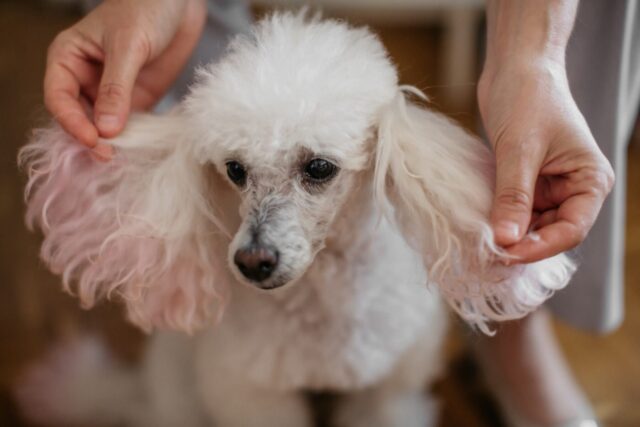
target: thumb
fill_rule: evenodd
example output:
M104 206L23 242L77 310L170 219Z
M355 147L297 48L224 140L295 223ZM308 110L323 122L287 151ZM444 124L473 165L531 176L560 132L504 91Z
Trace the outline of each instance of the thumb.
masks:
M496 245L509 246L520 241L526 232L531 219L535 185L539 170L539 164L534 153L528 153L521 144L504 144L496 150L496 188L491 215L491 220L495 236Z
M101 136L109 138L115 136L121 132L124 127L130 111L132 92L139 72L149 54L148 44L137 40L138 37L129 32L120 32L105 39L105 50L104 69L99 88L95 105L94 114L95 122Z

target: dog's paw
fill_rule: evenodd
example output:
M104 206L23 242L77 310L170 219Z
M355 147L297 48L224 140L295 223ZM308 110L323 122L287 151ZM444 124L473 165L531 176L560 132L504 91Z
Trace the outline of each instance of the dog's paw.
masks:
M90 336L81 339L60 343L45 357L29 366L14 387L14 396L24 417L31 422L38 425L78 425L90 420L95 412L95 407L101 385L97 379L113 369L114 364L107 349L99 339Z

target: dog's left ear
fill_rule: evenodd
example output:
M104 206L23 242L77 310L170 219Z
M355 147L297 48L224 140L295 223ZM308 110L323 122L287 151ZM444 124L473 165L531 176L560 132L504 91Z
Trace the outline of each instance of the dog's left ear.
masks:
M53 272L61 275L66 288L78 296L83 306L89 308L100 298L115 295L124 301L130 321L147 330L155 326L191 331L202 325L209 319L216 304L224 302L224 253L216 253L222 232L208 187L211 183L204 166L199 162L185 133L186 127L180 115L155 116L146 114L133 116L121 136L107 142L115 147L115 156L109 163L96 159L89 149L76 141L56 124L35 131L30 143L22 149L19 159L29 176L26 192L28 226L40 228L44 236L40 255Z
M425 97L414 88L401 87L396 97L382 112L379 123L374 180L374 194L384 208L391 201L396 222L410 244L422 254L429 276L429 283L436 284L444 297L465 320L489 333L488 322L520 318L537 308L556 290L567 284L575 268L572 262L563 254L534 264L505 266L501 261L507 256L495 243L489 220L494 184L494 155L482 142L442 115L421 107L406 100L405 93L411 92L418 96Z

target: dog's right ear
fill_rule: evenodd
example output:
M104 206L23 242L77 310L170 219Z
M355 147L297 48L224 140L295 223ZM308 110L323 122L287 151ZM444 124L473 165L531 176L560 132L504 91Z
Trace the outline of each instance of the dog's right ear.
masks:
M192 144L185 139L181 115L175 114L161 117L149 115L133 116L121 136L104 142L114 145L115 156L109 163L96 159L89 149L76 142L56 124L35 131L31 140L20 152L19 161L29 178L25 194L27 205L26 221L30 228L39 228L44 235L40 256L53 272L62 276L65 288L78 295L84 307L91 307L100 297L117 295L125 302L130 320L147 331L155 326L191 331L200 326L210 317L212 308L225 300L225 285L215 282L223 279L224 254L213 253L219 245L210 240L220 238L220 225L215 216L215 207L211 206L205 169L193 153Z

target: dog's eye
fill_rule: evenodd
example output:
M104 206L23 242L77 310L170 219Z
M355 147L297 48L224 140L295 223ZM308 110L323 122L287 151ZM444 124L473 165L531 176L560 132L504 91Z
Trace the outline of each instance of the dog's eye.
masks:
M313 182L321 183L327 181L333 177L336 173L338 169L336 165L324 159L319 158L315 158L310 161L305 167L304 172L306 178Z
M230 180L239 186L243 186L246 181L246 171L245 167L236 161L229 161L226 163L227 169L227 174Z

